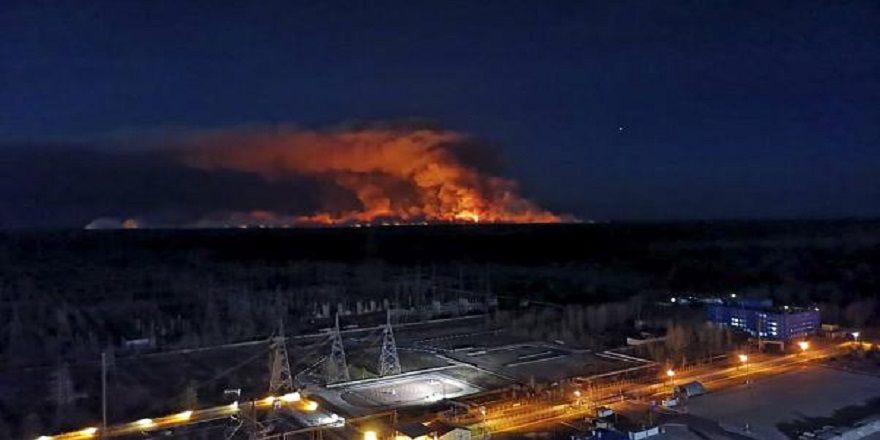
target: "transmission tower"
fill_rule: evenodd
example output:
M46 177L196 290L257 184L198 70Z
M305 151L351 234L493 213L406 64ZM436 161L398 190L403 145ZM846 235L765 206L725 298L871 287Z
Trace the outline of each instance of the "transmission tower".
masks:
M279 326L277 334L272 340L270 347L272 351L270 364L271 370L269 390L270 395L274 396L294 392L295 388L293 382L286 345L283 321L279 321Z
M339 323L339 316L337 312L335 320L335 327L331 344L331 352L327 366L327 379L328 383L346 382L350 381L350 377L347 364L345 351Z
M387 309L387 320L386 325L383 331L383 336L382 347L380 357L380 365L379 372L380 376L392 375L401 373L401 367L393 334L391 322L391 310Z

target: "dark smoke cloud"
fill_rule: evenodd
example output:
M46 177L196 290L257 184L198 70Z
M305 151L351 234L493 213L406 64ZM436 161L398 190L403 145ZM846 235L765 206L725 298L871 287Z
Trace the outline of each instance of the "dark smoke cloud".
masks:
M216 131L195 135L178 146L176 153L186 164L206 170L232 170L253 173L274 181L305 176L330 182L348 190L357 197L362 207L354 211L335 207L301 218L298 222L334 223L371 222L385 218L407 221L451 222L555 222L561 219L519 195L516 183L491 172L500 166L491 149L464 134L450 130L379 125L375 127L317 130L283 127L277 129Z
M514 181L500 177L502 165L497 148L460 133L441 129L423 121L406 120L381 123L350 123L321 131L292 126L246 127L220 131L154 130L144 133L116 133L95 144L0 145L0 171L6 183L0 187L0 227L81 227L98 218L133 219L146 226L221 226L229 224L259 224L349 223L391 220L416 221L488 221L493 222L556 221L560 219L519 195Z
M235 213L265 210L287 215L297 215L322 209L326 200L331 199L337 204L357 207L357 201L338 187L304 177L287 179L283 182L269 182L257 175L227 170L206 171L185 166L158 151L115 154L84 146L18 144L0 146L0 175L4 176L0 191L0 227L81 227L99 217L137 218L147 225L187 225L200 220L216 220L218 225Z

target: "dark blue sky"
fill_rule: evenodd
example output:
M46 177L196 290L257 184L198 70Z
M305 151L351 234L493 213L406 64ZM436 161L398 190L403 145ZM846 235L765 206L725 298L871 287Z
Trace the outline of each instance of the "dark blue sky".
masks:
M214 1L5 2L0 8L0 141L10 144L51 140L80 142L112 132L172 126L194 128L286 123L320 127L356 120L371 121L424 118L498 144L508 165L506 174L519 180L525 192L546 206L586 218L623 219L880 216L880 4L876 2L668 1L503 1L402 1L398 2Z

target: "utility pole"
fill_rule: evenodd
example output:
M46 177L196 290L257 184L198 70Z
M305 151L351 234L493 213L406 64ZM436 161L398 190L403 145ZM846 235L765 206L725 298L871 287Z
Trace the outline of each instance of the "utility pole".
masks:
M102 375L101 373L102 391L102 427L101 432L102 438L107 428L107 361L106 352L102 352L101 357Z

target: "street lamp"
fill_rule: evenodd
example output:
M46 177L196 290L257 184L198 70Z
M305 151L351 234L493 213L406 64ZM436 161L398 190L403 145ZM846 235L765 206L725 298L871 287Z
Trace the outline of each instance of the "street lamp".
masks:
M800 341L799 343L798 341L798 347L802 350L800 351L805 351L809 349L810 345L808 341Z
M675 372L673 369L669 369L666 371L666 375L670 378L670 384L673 396L675 394L675 390L674 381Z
M378 436L376 432L371 430L364 432L363 440L378 440Z
M739 354L739 359L741 363L745 366L746 370L746 384L749 384L749 370L748 355L744 354Z
M857 332L852 332L851 334L853 337L856 344L860 344L859 343L860 332L856 331Z

